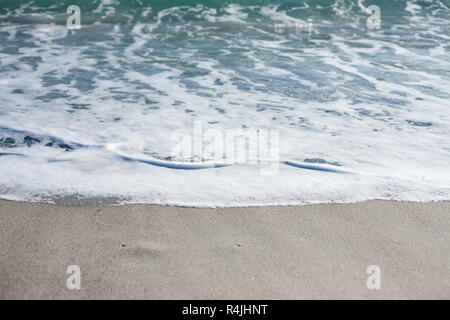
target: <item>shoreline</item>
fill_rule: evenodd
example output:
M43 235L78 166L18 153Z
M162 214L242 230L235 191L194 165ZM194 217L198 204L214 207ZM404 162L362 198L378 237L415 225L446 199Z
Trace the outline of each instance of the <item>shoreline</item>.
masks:
M378 200L346 204L316 204L296 206L210 208L197 208L136 204L112 206L69 206L0 200L0 299L422 299L450 299L450 202L428 202L424 203ZM81 272L81 290L70 290L66 287L67 269L71 265L79 265ZM380 266L381 273L381 286L379 290L367 288L367 268L372 265Z
M44 197L39 200L28 200L9 198L0 198L0 202L8 202L50 205L70 208L71 207L110 207L133 206L156 206L173 208L214 210L215 209L242 209L251 208L300 207L326 205L349 205L370 202L391 202L415 204L423 204L450 203L450 200L426 200L422 201L389 199L379 198L351 201L316 202L294 203L280 204L276 203L262 204L228 205L193 205L173 204L167 203L167 204L133 201L129 198L113 196L95 196L89 197L74 195L67 195L63 196L48 196Z

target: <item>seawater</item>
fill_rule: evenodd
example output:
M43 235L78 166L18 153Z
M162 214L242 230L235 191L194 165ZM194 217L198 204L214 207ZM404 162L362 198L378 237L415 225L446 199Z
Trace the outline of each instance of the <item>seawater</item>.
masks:
M388 199L422 201L450 200L450 10L448 0L400 0L368 1L364 0L256 1L110 0L76 1L81 10L81 30L68 30L66 9L73 1L25 0L1 0L0 5L0 198L38 201L66 195L85 197L122 197L123 201L194 206L280 205ZM173 133L181 129L193 132L195 122L202 122L204 130L275 130L279 133L278 166L275 175L263 175L257 163L241 163L225 166L214 166L220 159L210 158L172 157ZM378 4L381 14L381 29L369 29L367 6Z

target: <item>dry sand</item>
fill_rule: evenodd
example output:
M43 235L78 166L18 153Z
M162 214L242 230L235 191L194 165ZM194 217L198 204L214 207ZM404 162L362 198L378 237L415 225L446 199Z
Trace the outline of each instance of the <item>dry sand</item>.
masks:
M399 299L412 298L450 299L450 203L412 203L388 201L370 201L353 204L314 205L295 207L271 207L208 209L181 208L147 205L131 205L111 207L76 207L4 201L0 201L0 299L38 299L88 299L144 298L153 299L274 299L335 298L368 299L391 298ZM66 270L69 265L78 265L81 269L81 290L69 290L66 286ZM366 285L368 265L378 265L381 270L381 290L369 290Z

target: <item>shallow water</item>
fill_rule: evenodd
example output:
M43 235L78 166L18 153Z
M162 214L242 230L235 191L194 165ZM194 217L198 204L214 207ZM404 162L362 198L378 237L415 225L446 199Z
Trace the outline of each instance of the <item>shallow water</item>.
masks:
M82 29L68 31L66 24L68 1L3 0L0 5L0 197L10 199L41 200L53 195L107 196L127 198L126 202L140 202L197 206L218 206L349 202L376 198L421 201L450 200L450 23L449 2L440 0L378 1L381 11L381 29L367 29L369 1L331 0L307 1L129 1L108 0L80 2ZM279 138L276 171L269 175L261 174L261 163L244 163L222 166L218 156L173 156L173 133L181 129L192 133L200 122L204 129L278 130Z

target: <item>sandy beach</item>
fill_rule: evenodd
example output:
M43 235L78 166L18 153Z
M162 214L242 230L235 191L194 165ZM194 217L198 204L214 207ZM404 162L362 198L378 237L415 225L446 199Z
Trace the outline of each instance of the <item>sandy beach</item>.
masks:
M7 299L227 299L381 299L385 298L402 299L413 298L450 299L450 203L414 203L387 201L370 201L352 204L327 204L302 206L205 209L170 207L150 205L101 206L70 206L4 201L0 201L0 299ZM69 290L65 283L69 276L66 272L68 265L79 265L81 272L81 290ZM381 273L381 288L368 290L366 268L371 265L379 266Z

